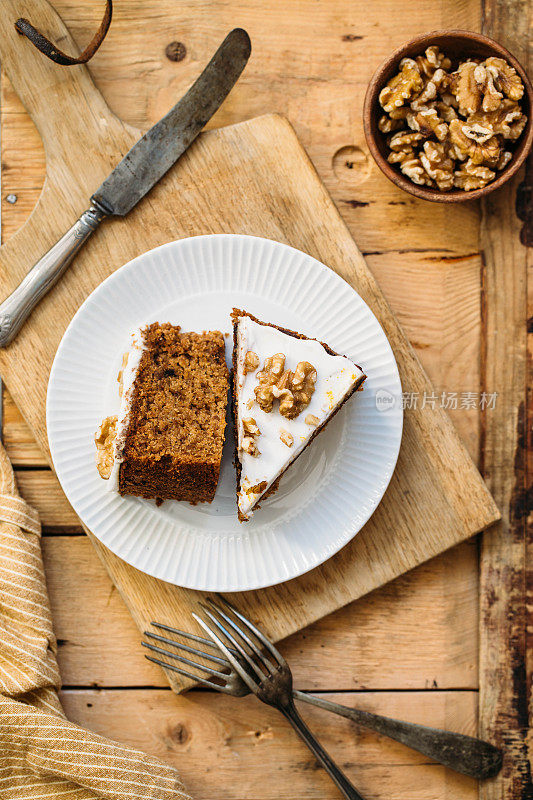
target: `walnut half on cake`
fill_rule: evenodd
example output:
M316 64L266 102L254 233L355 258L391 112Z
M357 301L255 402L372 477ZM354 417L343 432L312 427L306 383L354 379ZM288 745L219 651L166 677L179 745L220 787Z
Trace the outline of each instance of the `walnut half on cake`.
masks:
M260 500L276 487L279 479L349 398L363 383L366 376L358 366L345 356L339 355L326 344L298 333L263 322L244 311L233 309L232 317L234 329L233 372L233 410L235 428L238 514L240 522L250 519Z
M213 501L218 481L225 431L225 423L229 378L225 357L224 337L221 332L181 333L179 326L154 323L132 334L132 343L119 376L121 403L118 417L105 419L95 438L97 449L97 465L101 476L110 480L111 488L123 495L129 494L147 498L183 500L193 503Z

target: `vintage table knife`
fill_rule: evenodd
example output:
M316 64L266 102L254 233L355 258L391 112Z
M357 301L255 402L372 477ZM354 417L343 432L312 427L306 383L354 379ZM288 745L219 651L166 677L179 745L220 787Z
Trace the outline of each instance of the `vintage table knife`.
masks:
M251 46L248 34L241 28L230 32L198 79L174 107L135 144L91 197L90 206L64 235L33 267L16 289L0 306L0 347L5 347L13 340L37 303L58 280L85 242L107 216L124 216L141 200L187 149L222 103L238 79L250 56Z

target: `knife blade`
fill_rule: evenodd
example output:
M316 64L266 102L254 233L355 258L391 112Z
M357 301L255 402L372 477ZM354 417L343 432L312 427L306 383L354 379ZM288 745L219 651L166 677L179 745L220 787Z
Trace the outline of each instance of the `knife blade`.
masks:
M105 214L123 216L128 213L182 155L220 106L244 69L251 52L250 40L245 30L237 28L231 31L220 46L201 75L177 104L135 144L91 197L91 201L102 208Z
M187 149L220 106L243 71L251 52L251 42L245 30L236 28L229 33L197 80L171 110L133 146L91 197L91 205L64 235L32 268L16 289L0 306L0 348L6 347L15 337L38 302L59 279L83 245L104 219L109 216L124 216L142 199Z

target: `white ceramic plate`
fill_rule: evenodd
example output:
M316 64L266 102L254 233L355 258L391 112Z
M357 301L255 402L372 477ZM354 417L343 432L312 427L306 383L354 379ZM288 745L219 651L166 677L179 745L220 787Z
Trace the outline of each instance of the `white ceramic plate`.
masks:
M376 318L356 292L330 269L302 252L270 240L240 235L211 235L175 241L139 256L111 275L86 300L70 323L56 354L49 381L47 404L48 437L56 473L75 512L101 542L134 567L168 582L200 590L236 591L253 589L282 582L306 572L332 556L360 530L380 502L394 470L400 446L403 416L399 375L391 348ZM158 507L151 501L111 493L96 471L94 434L103 418L119 410L117 376L131 329L154 320L182 325L183 330L217 329L231 333L230 312L233 306L248 310L258 317L322 340L360 365L368 376L363 392L356 393L281 480L279 491L267 500L249 523L237 522L232 432L228 425L220 481L213 504L192 505L168 500ZM227 360L231 363L232 337L226 337Z

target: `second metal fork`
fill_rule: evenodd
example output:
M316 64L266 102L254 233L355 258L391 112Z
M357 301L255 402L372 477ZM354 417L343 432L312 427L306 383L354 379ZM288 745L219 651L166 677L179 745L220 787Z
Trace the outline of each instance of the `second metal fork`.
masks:
M204 613L209 620L210 624L196 614L192 615L217 645L235 670L255 696L264 703L280 711L322 765L347 800L364 800L342 771L313 735L295 708L293 697L292 674L288 664L278 651L257 628L250 623L235 609L223 600L231 614L227 614L220 606L208 599L208 605L201 604ZM235 622L234 617L238 617L239 625Z
M502 761L501 751L490 743L465 735L444 730L394 719L358 709L350 708L316 696L293 689L293 698L308 703L337 714L410 747L456 771L478 779L492 777L500 770ZM179 636L202 647L202 649L175 640L151 631L146 631L145 635L160 645L145 642L141 643L153 652L179 662L180 667L150 655L145 656L151 661L191 679L209 688L238 697L248 695L251 690L233 667L229 660L223 657L218 644L213 641L154 621L154 627ZM259 630L227 603L223 601L228 608L253 631ZM239 659L239 651L229 646L234 658ZM169 645L187 655L181 655L168 649ZM198 659L209 661L212 666L201 663ZM268 640L261 633L260 643ZM203 675L196 674L199 669Z

